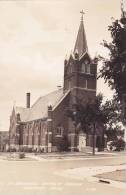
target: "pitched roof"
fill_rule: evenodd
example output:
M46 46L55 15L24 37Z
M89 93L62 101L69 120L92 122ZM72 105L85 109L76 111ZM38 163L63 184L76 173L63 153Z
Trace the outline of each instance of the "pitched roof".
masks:
M74 53L76 53L77 52L80 58L86 51L87 53L88 49L86 37L84 26L83 20L81 20L81 21L78 32L76 41L74 49Z
M63 89L59 89L39 98L38 99L33 105L31 108L28 108L16 107L15 111L17 112L15 113L20 113L20 115L21 121L25 122L35 120L42 118L46 118L48 115L48 107L49 103L54 109L58 104L58 103L62 101L63 97L64 99L68 93L67 91L67 94L65 94L63 93Z

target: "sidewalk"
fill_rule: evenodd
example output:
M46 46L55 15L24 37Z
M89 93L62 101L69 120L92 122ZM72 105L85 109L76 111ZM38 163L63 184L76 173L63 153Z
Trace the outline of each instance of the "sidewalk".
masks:
M36 154L37 155L43 157L68 157L75 156L73 157L78 156L93 156L92 153L93 152L53 152L49 153L42 153L38 154L40 153ZM114 152L105 151L101 151L103 152L95 152L96 157L98 155L115 155L122 154L126 154L126 151L116 152L112 151ZM28 153L31 154L35 154L33 153Z
M126 170L126 165L119 165L117 166L104 166L88 167L84 167L72 169L68 169L60 172L59 174L59 172L55 172L56 175L59 175L65 177L79 180L83 180L87 179L90 182L100 182L101 179L107 186L109 184L110 185L114 187L119 188L126 189L126 183L112 180L108 179L100 178L97 177L97 175L107 173L113 172L119 170L117 171L122 170ZM108 184L106 184L107 182Z
M118 156L122 156L122 155L126 154L126 151L125 153L123 152L108 152L104 151L106 152L96 152L95 155L91 155L93 154L89 152L89 153L76 152L64 153L51 153L35 154L32 153L26 154L26 156L39 161L53 161L70 160L78 160L95 159L106 158L110 159Z
M90 158L91 159L97 159L101 158L101 159L106 157L107 158L113 158L115 155L115 157L119 156L126 155L126 151L118 152L112 152L105 151L101 152L95 152L95 155L92 155L92 152L86 152L88 153L80 152L70 152L54 153L40 153L42 154L36 153L38 154L32 153L25 153L25 156L27 156L23 159L21 160L25 160L27 158L32 160L43 161L51 161L68 160L85 160ZM7 160L10 154L11 153L0 153L0 160ZM19 153L12 153L12 155L16 155Z

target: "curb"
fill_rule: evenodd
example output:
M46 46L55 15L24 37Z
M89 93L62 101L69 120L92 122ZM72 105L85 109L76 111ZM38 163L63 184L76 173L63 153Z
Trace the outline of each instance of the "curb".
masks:
M87 160L92 160L105 159L109 159L118 158L118 156L101 156L95 155L97 156L81 156L80 157L78 156L79 157L75 156L71 157L73 156L69 157L68 156L66 157L50 157L36 156L26 156L36 160L40 161L44 161L45 163L45 161L49 162L54 161L69 161L73 160L71 161L75 160L73 161L84 160L82 161Z
M126 189L126 183L124 182L116 181L108 179L95 177L96 176L91 176L93 177L88 177L87 180L91 182L97 182L102 184L109 185L113 187L124 189Z

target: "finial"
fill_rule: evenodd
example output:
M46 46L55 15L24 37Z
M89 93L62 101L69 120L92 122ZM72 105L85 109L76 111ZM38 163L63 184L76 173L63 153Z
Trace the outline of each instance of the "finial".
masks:
M85 14L83 10L81 12L80 10L81 16L81 21L83 21L83 15Z

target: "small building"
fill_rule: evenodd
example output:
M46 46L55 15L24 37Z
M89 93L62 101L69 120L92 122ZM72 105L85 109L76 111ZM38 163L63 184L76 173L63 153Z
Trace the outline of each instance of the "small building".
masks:
M0 131L0 152L6 152L8 150L9 144L9 132L7 131Z
M10 147L18 150L50 152L55 151L64 151L68 150L73 151L81 151L88 146L92 146L92 135L84 134L81 129L77 134L72 120L66 116L66 108L71 108L76 103L78 98L83 100L94 99L96 96L96 85L97 65L91 58L89 54L83 20L83 14L82 16L77 37L73 53L69 55L69 59L65 59L64 64L64 80L63 87L44 96L39 98L31 107L30 104L30 93L27 93L26 98L26 107L20 107L14 106L10 118L9 139L10 137ZM103 143L103 130L100 129L96 135L96 139L101 146Z

